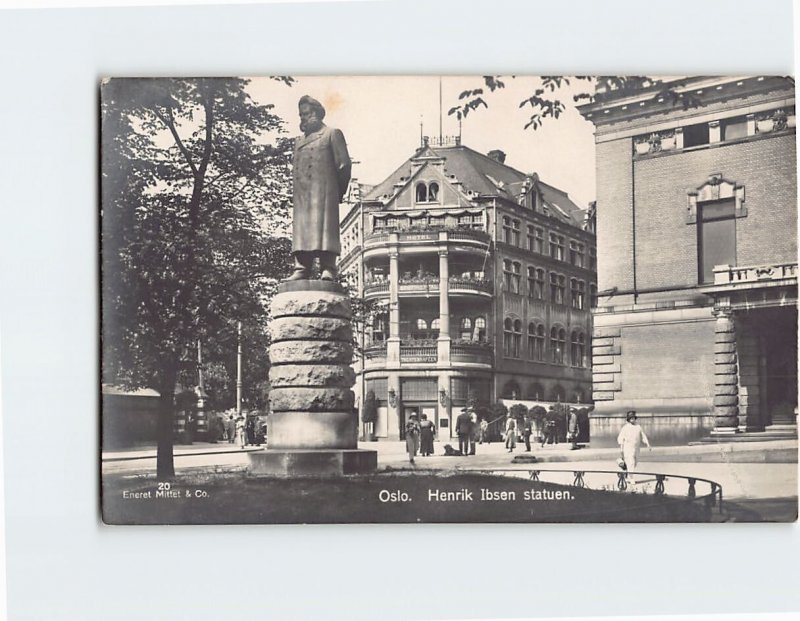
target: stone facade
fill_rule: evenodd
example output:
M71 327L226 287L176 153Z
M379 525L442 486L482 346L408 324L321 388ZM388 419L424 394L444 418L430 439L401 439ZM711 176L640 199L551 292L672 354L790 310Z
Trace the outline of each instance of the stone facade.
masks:
M593 378L595 407L592 422L592 441L612 441L627 409L636 409L652 440L681 443L710 433L727 434L763 429L796 405L796 363L791 363L796 334L797 268L796 160L793 83L785 78L691 78L679 87L700 97L700 106L684 110L657 96L663 84L637 94L598 93L595 101L579 108L596 127L597 175L598 306L594 311ZM773 335L777 324L789 331L783 344Z

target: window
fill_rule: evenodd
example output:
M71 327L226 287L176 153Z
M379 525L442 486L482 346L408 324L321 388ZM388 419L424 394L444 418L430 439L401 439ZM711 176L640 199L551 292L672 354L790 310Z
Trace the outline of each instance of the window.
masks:
M440 328L440 319L437 317L432 320L430 324L430 334L431 338L435 338L439 336Z
M511 291L518 294L521 292L521 263L517 262L513 262L512 266L513 270L512 284Z
M534 245L532 249L535 252L542 254L544 254L544 232L542 228L536 227L534 229Z
M372 325L372 342L375 343L386 341L388 320L387 315L382 313L375 316Z
M585 307L585 282L575 279L571 279L570 283L571 285L571 307L582 311Z
M721 122L722 136L722 140L732 140L745 137L748 135L747 128L747 121L746 117L736 117L738 118L726 119Z
M590 292L590 303L592 308L595 308L597 305L597 289L596 285L592 284L591 283L589 288Z
M503 264L505 287L507 291L512 292L513 290L513 273L512 262L509 260L504 260Z
M416 202L419 203L428 201L428 192L427 187L425 183L421 182L416 185Z
M429 338L428 325L427 321L423 318L419 318L415 321L414 328L414 332L412 332L412 339L425 339Z
M565 280L566 282L565 276L550 272L550 299L554 304L565 305Z
M531 322L528 327L528 358L531 360L540 361L544 360L544 336L545 332L543 324L536 324L535 322Z
M531 251L535 251L535 228L531 225L527 225L527 249Z
M564 237L551 232L550 237L550 256L555 259L560 261L564 261L565 255L565 241Z
M503 347L503 353L505 357L511 357L512 349L512 332L513 322L509 317L504 320Z
M516 219L512 221L512 241L513 245L520 247L520 221Z
M436 182L432 182L428 187L428 202L434 202L438 201L439 187Z
M533 299L537 299L541 300L544 299L544 270L530 266L527 268L528 276L528 296Z
M552 354L552 362L556 364L564 364L564 350L566 343L566 333L564 329L554 326L551 330L551 342L550 346Z
M592 270L596 270L597 266L597 254L596 247L591 246L589 254L589 268Z
M573 331L571 337L571 364L575 367L585 367L585 339L584 334L578 331Z
M701 124L692 125L684 127L683 131L684 139L684 148L708 144L710 140L709 123L699 123Z
M736 247L735 202L733 198L716 201L712 201L698 205L697 223L698 227L698 283L714 283L714 278L713 268L717 265L736 265Z
M461 319L460 326L460 338L464 340L472 340L472 321L469 317L465 317Z
M484 342L486 341L486 321L484 317L480 316L475 319L474 326L474 333L473 340Z
M519 385L516 381L512 380L504 385L501 398L514 400L520 398L521 392Z
M506 243L511 244L512 237L511 220L509 217L505 216L503 218L503 241Z
M574 241L570 241L570 263L578 267L584 267L584 245L578 242Z
M517 358L521 358L521 345L522 327L522 323L520 319L516 319L513 324L512 357Z

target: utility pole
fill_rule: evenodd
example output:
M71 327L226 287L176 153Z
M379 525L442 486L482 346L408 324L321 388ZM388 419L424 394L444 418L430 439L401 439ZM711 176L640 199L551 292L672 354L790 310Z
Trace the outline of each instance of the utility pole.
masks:
M237 327L237 376L236 387L237 393L236 402L237 416L241 416L242 412L242 322L238 320Z

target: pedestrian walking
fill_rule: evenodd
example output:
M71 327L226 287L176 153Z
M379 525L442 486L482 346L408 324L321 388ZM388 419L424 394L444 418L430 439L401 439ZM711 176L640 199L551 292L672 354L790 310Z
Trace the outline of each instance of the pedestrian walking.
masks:
M570 413L568 425L568 439L571 444L570 450L576 450L579 448L577 443L579 432L579 422L577 409L573 408L570 408Z
M488 444L489 442L487 435L488 429L488 423L485 418L481 418L479 425L479 443L482 444L486 440Z
M246 436L246 425L244 416L240 416L236 420L235 427L238 438L242 449L246 446L247 441Z
M557 421L554 412L550 411L547 415L544 423L543 436L541 444L542 448L546 444L553 444L557 443Z
M533 432L531 419L529 416L525 416L524 420L523 435L524 440L526 449L526 453L531 451L531 444L530 439Z
M234 415L230 414L226 422L228 442L232 444L235 442L236 428L236 421Z
M480 430L478 421L478 417L474 409L470 414L470 425L471 429L470 440L470 455L476 455L476 446Z
M457 418L456 423L456 433L459 439L459 449L462 455L470 455L470 444L472 428L471 418L468 410L465 407Z
M507 416L505 430L505 445L509 453L513 452L514 448L516 447L517 431L517 423L510 413Z
M419 453L420 425L416 414L411 414L408 421L405 426L405 436L406 446L409 457L409 463L415 463L414 457Z
M637 422L636 412L632 410L627 412L626 419L626 423L622 428L618 436L617 441L620 447L623 459L629 476L638 466L639 456L642 443L651 449L651 446L647 437Z
M426 414L422 414L419 425L420 429L420 454L423 456L429 456L434 453L433 445L436 428L433 422L429 420Z

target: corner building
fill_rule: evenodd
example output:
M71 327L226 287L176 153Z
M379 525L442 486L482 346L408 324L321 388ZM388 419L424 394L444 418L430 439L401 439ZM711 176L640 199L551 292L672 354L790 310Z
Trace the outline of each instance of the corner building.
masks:
M794 82L780 77L700 77L656 84L637 93L598 92L593 102L580 107L583 116L595 124L597 173L598 306L594 311L592 441L613 440L627 410L635 408L651 439L661 443L681 443L704 436L749 433L796 435L797 379L797 198ZM662 90L669 86L698 98L699 107L673 106Z
M591 397L590 347L591 323L590 302L596 290L595 265L596 249L591 210L582 210L562 191L506 165L502 150L483 155L461 144L459 139L424 139L419 149L385 180L355 198L341 225L342 249L341 271L363 298L379 305L373 321L362 330L363 356L356 363L357 379L355 389L358 404L371 389L378 400L378 418L373 430L379 439L401 439L410 414L425 415L436 424L439 440L453 438L455 418L471 397L484 406L503 398L586 403Z

